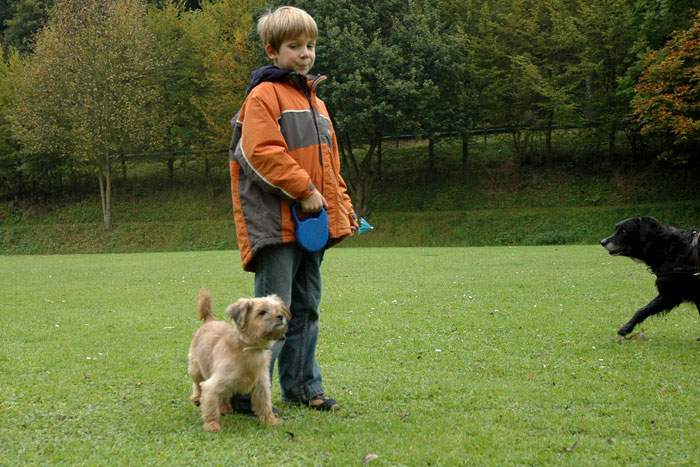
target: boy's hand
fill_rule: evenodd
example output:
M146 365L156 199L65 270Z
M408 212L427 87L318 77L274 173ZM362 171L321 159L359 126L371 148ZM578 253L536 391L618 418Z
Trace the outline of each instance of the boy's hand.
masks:
M349 216L351 227L351 234L354 235L357 231L359 229L359 225L357 216L354 212Z
M314 189L311 195L307 198L300 201L302 212L309 213L315 213L320 211L323 207L327 206L327 202L323 196L318 190Z

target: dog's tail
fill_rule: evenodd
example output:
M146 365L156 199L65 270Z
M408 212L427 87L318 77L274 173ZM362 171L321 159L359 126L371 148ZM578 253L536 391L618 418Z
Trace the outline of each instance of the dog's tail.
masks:
M197 300L197 315L199 319L205 322L214 319L214 318L211 312L212 308L212 301L210 293L207 289L202 289L198 291Z

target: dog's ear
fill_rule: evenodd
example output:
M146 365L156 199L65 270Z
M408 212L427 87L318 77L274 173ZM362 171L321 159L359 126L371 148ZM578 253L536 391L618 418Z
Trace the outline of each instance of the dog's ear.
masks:
M267 297L272 301L273 301L287 321L291 320L292 318L290 311L281 298L277 294L273 294Z
M283 303L281 308L282 312L282 313L286 320L289 321L292 319L292 316L290 311Z
M244 329L247 321L248 313L252 306L252 300L244 298L240 298L234 303L229 305L226 309L225 313L231 318L239 329Z
M640 231L640 235L642 239L646 239L652 236L657 236L663 229L661 223L656 219L652 217L639 217Z

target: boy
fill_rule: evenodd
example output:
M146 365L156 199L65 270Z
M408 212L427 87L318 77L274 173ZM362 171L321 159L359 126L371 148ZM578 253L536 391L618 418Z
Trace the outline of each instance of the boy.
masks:
M231 183L237 238L244 270L255 272L255 295L259 297L274 293L280 296L293 314L285 341L274 345L270 372L277 359L282 397L286 403L303 404L317 410L337 409L336 401L324 395L320 371L315 355L317 342L321 283L320 266L324 252L309 253L296 243L291 207L296 202L304 213L316 213L325 207L329 218L329 247L352 234L358 226L345 183L340 174L337 140L325 105L316 95L316 86L326 78L307 75L314 64L317 27L312 17L301 9L285 6L266 14L258 20L258 31L268 57L273 63L254 71L245 102L232 123L235 128L230 160ZM235 397L232 406L239 411L247 411L246 399Z

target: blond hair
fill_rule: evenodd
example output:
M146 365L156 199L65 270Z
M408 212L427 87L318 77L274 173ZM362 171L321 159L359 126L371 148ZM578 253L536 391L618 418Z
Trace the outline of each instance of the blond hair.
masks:
M286 40L295 38L304 34L307 38L315 40L318 36L318 29L315 21L305 10L290 6L281 6L274 11L269 11L262 16L258 21L257 26L257 30L264 47L270 44L274 50L278 51L282 43Z

